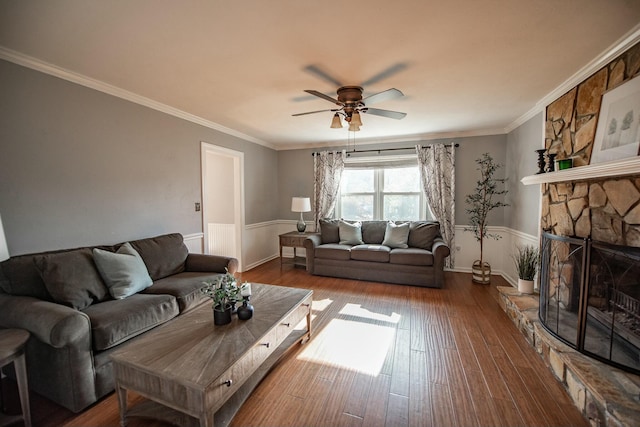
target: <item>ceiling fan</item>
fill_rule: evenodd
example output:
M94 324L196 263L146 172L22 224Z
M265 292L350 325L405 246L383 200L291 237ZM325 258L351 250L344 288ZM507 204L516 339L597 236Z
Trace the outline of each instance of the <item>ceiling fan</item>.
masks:
M332 120L331 128L342 128L341 116L348 123L350 131L359 131L362 124L360 117L361 113L370 114L399 120L405 117L406 113L374 108L370 108L368 105L405 96L400 90L393 88L374 94L364 98L362 97L363 89L361 86L342 86L337 91L337 99L315 90L304 90L310 94L319 97L335 104L338 108L322 110L294 114L291 116L298 116L331 111L335 113Z

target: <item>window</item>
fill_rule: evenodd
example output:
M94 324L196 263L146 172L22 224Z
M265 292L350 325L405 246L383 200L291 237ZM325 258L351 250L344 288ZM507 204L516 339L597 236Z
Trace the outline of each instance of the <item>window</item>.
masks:
M371 220L375 219L390 220L418 220L428 218L429 214L421 188L418 166L407 165L399 166L378 165L373 167L360 165L356 163L344 168L340 184L340 198L337 204L336 211L338 217L356 220Z

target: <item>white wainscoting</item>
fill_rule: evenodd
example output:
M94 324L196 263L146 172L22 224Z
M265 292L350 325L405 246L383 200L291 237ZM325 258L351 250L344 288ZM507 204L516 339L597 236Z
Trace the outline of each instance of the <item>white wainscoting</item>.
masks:
M492 268L492 274L501 275L510 283L515 286L517 283L517 275L512 256L517 246L526 244L538 246L538 237L505 227L490 227L488 229L489 233L501 236L498 240L487 238L484 243L484 261L490 263ZM464 272L471 272L473 262L479 258L480 250L479 242L475 238L474 234L470 231L465 231L466 226L457 225L455 228L456 232L455 237L455 247L450 250L456 250L455 266L451 271Z
M205 252L203 252L204 238L204 233L191 233L193 234L183 235L185 245L187 246L189 252L192 253L201 254Z
M279 257L279 235L287 232L296 230L296 221L290 220L278 220L252 224L246 226L243 235L243 261L244 271L248 270L271 260ZM290 248L286 248L283 252L283 256L293 257L293 250ZM303 250L301 250L299 255L303 255ZM307 223L308 228L311 224Z

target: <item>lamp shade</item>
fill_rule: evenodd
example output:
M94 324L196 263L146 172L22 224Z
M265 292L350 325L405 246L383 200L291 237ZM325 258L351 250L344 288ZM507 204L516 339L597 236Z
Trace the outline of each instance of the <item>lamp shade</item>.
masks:
M360 126L362 126L362 123L360 115L358 111L354 111L351 118L351 124L353 124L359 127Z
M338 113L335 113L333 117L332 122L330 128L341 128L343 127L340 117Z
M3 227L1 215L0 217L0 261L4 261L10 257L7 244Z
M310 198L306 197L293 197L292 199L291 210L293 212L307 212L311 211L311 207Z

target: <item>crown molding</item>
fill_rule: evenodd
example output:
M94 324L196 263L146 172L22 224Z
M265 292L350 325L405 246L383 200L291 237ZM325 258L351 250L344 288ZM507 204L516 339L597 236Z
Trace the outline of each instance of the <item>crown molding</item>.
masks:
M572 89L577 86L585 80L635 44L640 40L640 24L638 24L606 50L583 67L569 78L540 100L536 104L533 108L517 119L506 127L506 132L509 133L539 113L544 112L547 106Z
M184 111L98 80L54 65L38 59L4 47L0 45L0 58L18 65L28 68L80 85L150 108L170 115L220 132L254 143L274 149L273 145L261 140Z

